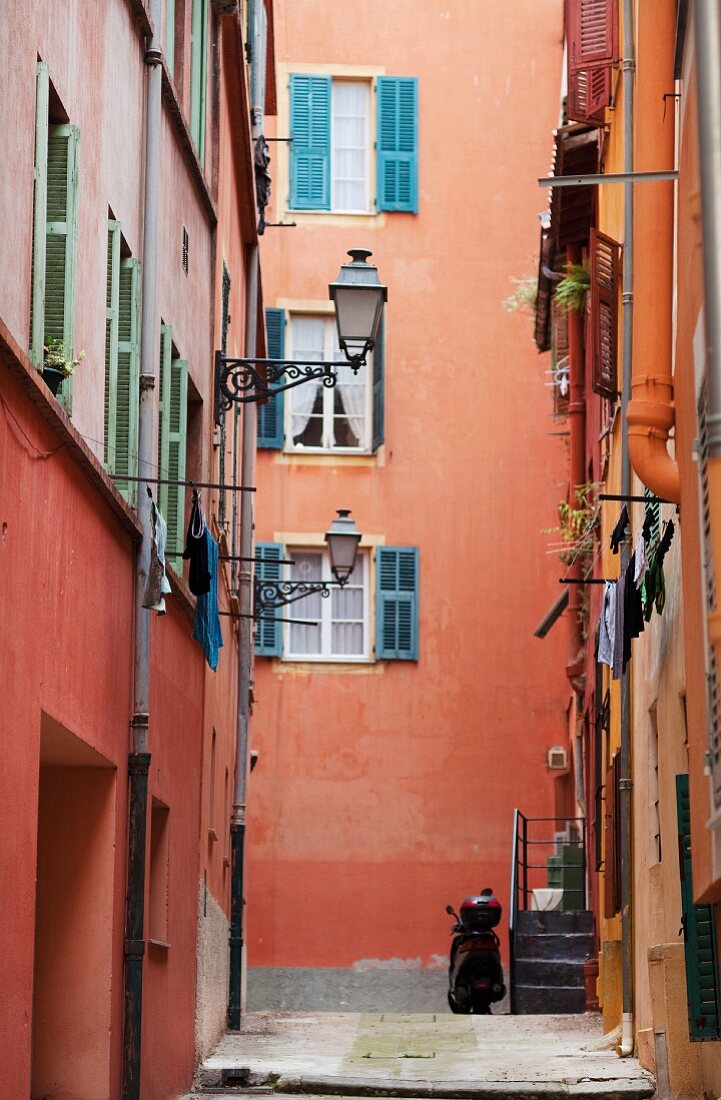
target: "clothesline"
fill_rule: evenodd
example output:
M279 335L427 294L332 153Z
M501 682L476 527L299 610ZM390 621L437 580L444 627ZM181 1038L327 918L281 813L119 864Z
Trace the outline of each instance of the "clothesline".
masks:
M119 475L113 475L114 480L135 482L160 485L182 486L194 489L210 489L247 492L256 492L256 487L241 486L229 484L194 481L179 479L172 479L144 476Z

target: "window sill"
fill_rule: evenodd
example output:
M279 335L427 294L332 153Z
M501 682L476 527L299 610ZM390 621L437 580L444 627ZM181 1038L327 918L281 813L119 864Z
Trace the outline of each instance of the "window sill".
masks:
M171 945L169 942L153 938L149 938L148 941L149 946L160 950L164 952L170 949Z
M308 659L310 658L298 659L282 657L273 659L273 672L286 676L329 675L384 675L386 662L368 658L359 659L355 661L328 658Z
M208 837L209 841L213 842L217 842L219 838L217 833L214 828L208 828Z
M343 451L306 450L300 451L295 450L277 452L278 461L285 465L301 465L332 466L339 465L350 466L354 465L371 467L384 464L379 459L379 452Z

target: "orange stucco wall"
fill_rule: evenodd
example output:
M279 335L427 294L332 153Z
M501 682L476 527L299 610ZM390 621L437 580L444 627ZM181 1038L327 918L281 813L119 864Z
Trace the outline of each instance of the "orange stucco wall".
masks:
M389 292L386 320L385 445L376 457L358 461L258 452L256 538L281 541L286 532L322 534L337 507L350 507L360 529L374 540L420 548L420 659L342 668L257 659L252 743L261 755L250 785L248 947L250 966L350 967L362 960L399 958L424 967L440 966L449 941L445 905L491 884L507 907L514 806L535 817L554 812L552 777L545 765L547 747L566 741L565 622L540 642L531 633L559 595L559 562L545 553L564 487L562 442L555 438L543 361L532 348L529 316L503 311L511 280L536 271L538 213L547 201L534 179L548 170L547 132L557 123L561 60L561 4L523 3L500 9L454 1L439 10L428 4L350 0L330 18L319 0L287 0L276 5L279 123L287 116L287 81L293 65L370 66L385 74L419 77L419 213L337 217L286 212L286 149L275 144L273 220L296 220L293 230L269 230L262 242L265 305L292 299L327 301L327 287L349 247L369 247Z

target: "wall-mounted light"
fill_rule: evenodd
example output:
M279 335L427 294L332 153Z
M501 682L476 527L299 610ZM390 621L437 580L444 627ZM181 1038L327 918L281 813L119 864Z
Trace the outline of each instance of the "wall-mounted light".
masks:
M380 283L377 268L368 262L371 252L365 249L349 250L351 262L342 265L337 280L329 285L329 293L335 307L339 344L354 374L364 365L376 342L388 288ZM225 356L219 351L215 352L215 422L220 425L222 413L235 404L267 400L273 393L287 390L308 381L320 378L324 386L331 388L336 386L338 365L336 361L270 359L253 357L239 358Z
M344 587L354 569L361 535L347 509L339 509L325 537L328 548L333 579L323 580L289 580L267 581L255 576L255 618L261 618L266 614L315 593L327 598L334 587Z

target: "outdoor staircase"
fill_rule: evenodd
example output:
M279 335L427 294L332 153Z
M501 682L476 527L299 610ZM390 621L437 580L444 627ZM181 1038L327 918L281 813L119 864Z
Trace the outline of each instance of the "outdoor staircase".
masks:
M585 1009L584 964L587 958L594 954L594 932L593 913L586 910L567 910L539 911L527 910L517 912L514 934L513 990L512 1011L517 1014L552 1014L583 1013Z

